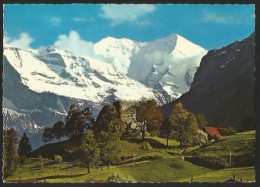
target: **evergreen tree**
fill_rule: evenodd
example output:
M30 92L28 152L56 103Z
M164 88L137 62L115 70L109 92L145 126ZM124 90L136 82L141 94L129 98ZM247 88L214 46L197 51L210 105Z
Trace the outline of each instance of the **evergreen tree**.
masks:
M140 124L140 129L142 134L142 138L144 141L145 136L145 132L155 132L159 130L160 129L160 125L162 121L162 113L160 107L156 102L156 101L152 99L148 100L144 98L138 103L138 104L136 107L136 116L137 120Z
M119 156L120 151L117 146L117 141L116 143L117 138L113 133L109 132L107 132L101 131L98 136L98 140L100 149L100 158L102 163L106 165L109 170L109 168L110 164L119 160L120 159Z
M73 104L74 105L71 105L67 116L66 119L66 127L65 125L67 136L71 136L78 135L82 136L84 132L88 127L92 127L95 121L89 108L86 108L81 111L79 107L77 105Z
M87 166L87 172L90 173L90 165L93 164L97 163L99 158L99 150L98 145L95 140L94 137L93 131L89 130L87 130L86 134L83 135L81 142L81 149L83 153L84 156L82 158L83 162L85 162Z
M95 133L101 133L99 132L103 131L107 132L108 130L108 125L111 124L112 121L118 118L118 113L115 107L116 106L110 105L105 105L100 112L94 125L93 124L93 129Z
M117 139L121 139L126 130L126 124L122 121L119 119L115 119L113 120L112 120L108 126L109 126L109 132L110 130Z
M101 132L101 131L114 133L114 136L117 136L117 138L121 138L126 129L126 124L118 118L118 113L115 107L116 106L110 105L105 105L100 112L94 125L93 124L93 129L96 134Z
M59 142L60 142L60 138L64 136L65 134L65 126L63 122L61 121L59 121L55 123L52 129L52 133L54 137L55 136L58 140L59 138Z
M19 157L17 153L17 142L18 144L17 134L14 128L10 128L12 129L4 129L3 144L3 161L4 177L8 176L13 169L14 169L17 164Z
M74 104L70 106L67 117L66 118L66 135L68 136L72 136L78 134L78 126L82 126L81 125L83 122L83 118L82 120L80 113L80 109L78 105Z
M18 148L18 154L20 158L27 158L29 154L32 150L29 140L29 139L24 131L23 135L20 140Z
M196 119L198 124L198 128L201 129L206 128L204 127L208 126L208 123L204 115L202 114L204 113L199 113L196 115Z
M83 119L83 133L86 129L90 128L88 129L92 129L95 122L95 120L90 109L90 108L87 107L85 108L81 111L81 116Z
M42 137L42 141L46 143L46 142L50 143L53 139L54 137L52 132L52 128L50 127L46 127L44 130Z

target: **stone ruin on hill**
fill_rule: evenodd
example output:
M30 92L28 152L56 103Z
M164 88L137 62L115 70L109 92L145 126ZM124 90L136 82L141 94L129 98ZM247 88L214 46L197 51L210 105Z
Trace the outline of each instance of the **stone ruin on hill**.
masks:
M136 114L135 105L136 103L132 101L117 101L112 104L115 106L118 113L118 119L120 119L127 124L133 123L136 122Z

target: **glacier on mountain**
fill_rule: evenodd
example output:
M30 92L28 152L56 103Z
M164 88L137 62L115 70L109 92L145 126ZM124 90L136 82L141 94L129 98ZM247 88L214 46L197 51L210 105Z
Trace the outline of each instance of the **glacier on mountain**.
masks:
M148 98L156 98L154 93L156 91L130 78L126 75L118 71L111 65L89 57L88 58L75 56L71 53L55 49L49 50L43 55L39 56L30 51L24 51L17 48L8 47L4 49L4 55L16 71L20 73L23 84L27 86L32 90L39 93L44 92L50 92L59 95L79 99L88 100L97 103L101 103L105 97L107 97L111 94L113 94L116 100L138 100L145 96ZM166 98L164 102L168 102Z
M88 107L92 110L95 118L104 105L119 100L125 100L138 101L143 97L156 99L161 105L169 102L179 97L184 93L188 91L193 80L193 77L199 65L201 59L208 51L199 46L192 43L179 35L174 34L165 38L143 43L124 38L118 39L111 37L105 38L92 46L96 56L78 56L70 52L52 47L42 48L39 50L26 50L20 49L14 46L4 45L3 72L3 120L5 128L14 127L22 134L22 132L28 132L35 141L33 145L37 147L40 141L39 135L44 127L52 125L59 120L64 120L70 105L75 103L82 107Z
M201 58L208 52L201 47L176 34L174 34L162 39L158 39L152 42L147 42L141 43L124 38L120 39L109 37L102 40L94 45L94 52L105 60L104 61L111 64L118 70L125 73L132 78L154 89L166 91L171 97L171 99L176 99L182 94L188 92L195 72L199 66Z

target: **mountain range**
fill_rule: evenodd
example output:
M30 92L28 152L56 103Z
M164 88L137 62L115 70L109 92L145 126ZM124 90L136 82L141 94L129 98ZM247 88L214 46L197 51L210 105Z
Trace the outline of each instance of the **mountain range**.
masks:
M4 128L13 127L17 129L19 136L25 131L33 141L33 147L39 146L42 131L44 127L52 125L59 120L64 121L68 110L71 104L78 104L81 108L89 107L95 118L104 105L119 100L127 100L136 101L144 97L157 99L158 103L162 105L170 102L189 90L194 74L199 66L200 60L208 51L176 34L174 34L165 38L143 43L124 38L120 39L109 37L102 40L94 45L95 57L83 56L77 56L70 52L50 47L38 50L24 50L4 43L3 62L3 120Z
M254 110L254 33L244 40L235 42L221 49L208 51L177 34L173 34L167 37L150 42L139 42L124 38L118 39L110 37L105 38L94 45L95 56L78 56L70 52L50 47L39 50L25 50L4 44L3 73L3 120L4 128L13 127L17 129L19 136L25 131L29 136L34 148L41 144L41 134L44 127L52 125L59 120L64 121L71 104L77 104L82 108L89 107L95 118L103 106L118 100L127 100L136 101L144 97L156 99L163 109L164 116L167 117L176 103L181 101L187 109L195 113L202 112L212 126L233 126L240 129L243 125L243 121L255 115Z

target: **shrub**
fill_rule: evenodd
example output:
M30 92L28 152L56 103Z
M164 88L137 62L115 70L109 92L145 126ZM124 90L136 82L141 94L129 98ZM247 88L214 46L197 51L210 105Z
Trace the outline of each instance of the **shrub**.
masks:
M62 156L58 155L55 155L54 158L55 163L61 163L62 161Z
M230 127L232 126L228 127L228 135L232 135L236 134L236 130L232 127Z
M236 131L233 127L229 126L229 127L225 129L221 129L220 127L219 132L224 136L235 135L236 133Z
M140 136L140 131L136 129L133 129L131 133L131 136L129 137L134 138L139 138Z
M129 175L123 175L116 173L111 174L108 178L107 181L107 182L120 183L122 182L123 183L136 182L134 178Z
M141 149L146 150L151 150L152 148L150 144L148 144L150 143L146 141L141 144Z
M199 156L195 157L186 157L185 160L190 162L196 165L197 165L212 169L222 169L227 168L231 165L228 162L228 158L220 157L216 157L200 156L202 157Z

